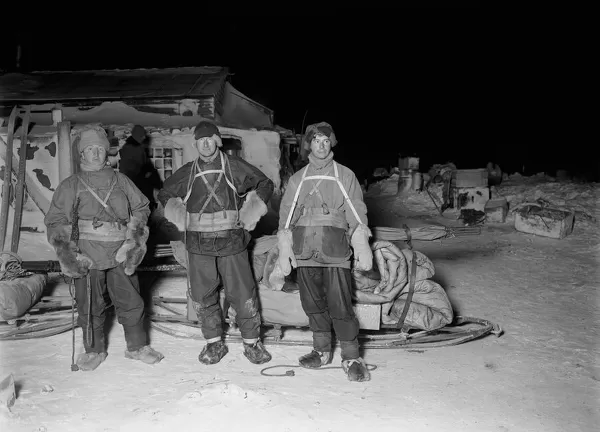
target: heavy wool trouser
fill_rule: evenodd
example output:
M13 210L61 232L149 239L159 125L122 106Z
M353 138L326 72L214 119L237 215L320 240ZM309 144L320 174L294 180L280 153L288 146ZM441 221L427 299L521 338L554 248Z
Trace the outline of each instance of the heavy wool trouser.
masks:
M104 297L107 292L114 306L119 323L123 326L128 350L133 351L147 345L147 337L143 322L145 314L144 309L144 302L140 294L140 289L137 274L131 276L125 275L124 268L120 265L114 268L103 270L90 269L89 276L74 280L78 314L78 323L82 328L84 336L84 345L86 352L106 352L104 336L105 311L106 307ZM88 307L87 278L90 277L92 301L91 311L93 334L93 340L87 340Z
M332 350L332 338L331 333L332 325L341 346L342 360L355 359L359 357L359 346L358 342L359 324L353 309L351 293L352 285L352 279L350 270L345 268L331 267L297 267L297 281L299 285L302 306L309 319L309 325L313 335L313 346L315 350L322 352L328 352Z
M261 321L258 306L256 285L250 266L247 249L232 255L219 257L188 253L188 264L190 283L190 293L192 300L196 303L195 308L202 330L203 336L210 341L221 337L223 332L222 315L218 289L222 280L226 298L236 312L236 322L244 339L255 339L259 337Z

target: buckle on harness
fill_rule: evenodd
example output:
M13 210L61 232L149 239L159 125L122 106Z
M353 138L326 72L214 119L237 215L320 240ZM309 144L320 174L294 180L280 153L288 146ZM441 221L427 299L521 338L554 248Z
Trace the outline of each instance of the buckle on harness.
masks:
M94 217L92 222L92 226L94 229L95 230L104 225L104 223L99 221L97 217Z
M330 210L329 212L328 207L326 203L322 203L323 214L327 215L330 214Z

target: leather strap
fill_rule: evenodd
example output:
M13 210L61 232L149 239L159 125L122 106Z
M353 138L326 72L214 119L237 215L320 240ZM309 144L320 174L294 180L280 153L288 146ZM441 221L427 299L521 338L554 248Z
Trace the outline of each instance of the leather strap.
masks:
M404 333L408 332L408 328L404 328L404 322L406 318L413 297L416 274L417 265L416 264L416 254L417 253L413 252L413 258L411 264L411 269L409 285L409 289L406 301L399 320L396 326L398 328Z

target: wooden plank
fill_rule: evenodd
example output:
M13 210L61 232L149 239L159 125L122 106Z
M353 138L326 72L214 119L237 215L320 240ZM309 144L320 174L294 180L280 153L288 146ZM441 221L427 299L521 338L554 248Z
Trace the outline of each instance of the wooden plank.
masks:
M70 121L60 121L57 126L58 137L57 150L59 181L59 183L73 174L73 162L71 141L70 137L71 125Z
M10 203L10 195L12 183L13 145L14 131L18 110L17 106L14 106L10 114L6 147L5 166L4 180L2 194L2 201L0 212L0 251L4 250Z
M17 176L17 182L15 196L15 206L11 244L11 250L13 253L17 253L20 239L20 230L22 219L25 187L26 165L28 138L30 115L30 106L27 106L25 115L22 126L22 132L20 149L19 154L19 168Z
M26 185L28 194L44 215L47 213L50 206L50 200L45 197L41 189L35 181L32 176L26 173ZM0 136L0 157L7 161L8 146ZM12 155L12 171L17 175L17 171L15 167L18 166L18 160Z

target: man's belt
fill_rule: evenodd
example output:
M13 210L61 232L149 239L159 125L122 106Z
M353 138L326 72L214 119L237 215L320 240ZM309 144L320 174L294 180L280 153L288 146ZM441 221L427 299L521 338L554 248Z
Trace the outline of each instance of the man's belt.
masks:
M329 209L325 210L322 208L304 208L301 215L295 225L298 226L327 226L341 228L347 230L349 227L344 213L340 211Z
M213 213L188 213L187 231L205 232L213 232L229 230L237 228L240 228L238 221L238 212L234 210L226 210L225 212L221 211Z
M231 234L231 230L225 230L221 231L207 232L202 232L200 233L201 237L206 238L227 238L232 235Z
M126 226L125 226L118 222L95 221L89 220L78 220L79 234L79 240L104 241L108 242L119 241L124 241L126 238Z

